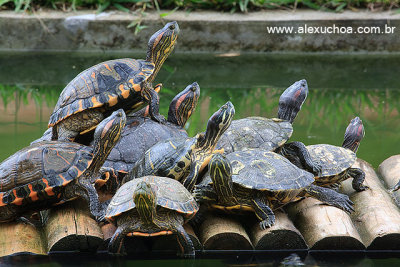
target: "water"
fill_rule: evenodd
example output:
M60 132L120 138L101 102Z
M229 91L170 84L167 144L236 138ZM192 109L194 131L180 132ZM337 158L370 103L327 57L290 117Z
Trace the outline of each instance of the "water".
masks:
M251 54L228 57L210 54L173 54L165 63L156 80L164 85L161 94L161 113L166 115L170 101L176 93L192 82L197 81L201 87L201 97L196 111L188 122L187 129L191 136L204 130L209 116L228 100L232 101L236 110L236 119L254 115L268 117L276 117L278 99L283 90L294 82L303 78L307 79L310 91L307 99L294 124L294 133L292 139L308 144L325 143L341 145L347 124L355 116L360 116L364 123L366 135L360 146L358 156L376 167L389 156L400 153L400 85L398 81L398 71L400 67L400 55L366 55L361 54L349 55L327 54ZM30 53L0 54L1 69L0 74L0 162L43 134L47 127L48 119L62 89L81 71L99 62L110 59L125 57L143 58L145 54L128 54Z

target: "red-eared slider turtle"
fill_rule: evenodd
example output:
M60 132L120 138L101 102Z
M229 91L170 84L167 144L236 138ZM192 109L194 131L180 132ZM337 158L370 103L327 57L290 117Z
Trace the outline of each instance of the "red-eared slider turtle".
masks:
M136 116L128 116L126 125L122 132L120 141L111 152L103 166L113 169L120 172L127 173L148 149L158 142L173 138L188 138L187 132L183 128L196 107L200 93L200 87L196 82L188 86L173 99L170 104L169 109L167 122L163 124L158 123L146 117Z
M89 204L91 213L95 216L99 216L99 206L97 194L91 182L98 173L105 160L113 147L119 140L121 131L125 124L126 119L124 111L120 109L104 120L99 124L94 134L95 138L95 144L92 148L75 143L60 141L47 141L35 144L19 151L1 163L0 168L0 222L10 221L33 212L49 208L53 205L61 203L80 197L86 199Z
M198 178L202 166L206 165L213 154L215 146L221 136L229 126L231 122L235 112L233 104L229 101L211 116L208 122L206 132L198 134L192 138L171 139L157 144L150 148L135 165L131 171L124 178L123 183L130 180L147 175L154 175L172 178L178 180L191 192Z
M273 225L275 221L275 217L273 211L292 201L298 200L300 196L310 196L320 200L325 203L342 209L348 212L353 211L353 204L347 196L328 188L319 187L313 184L314 180L314 175L297 167L282 156L273 152L265 151L257 149L249 149L249 150L234 152L225 156L220 154L215 154L212 158L209 164L209 173L199 185L196 185L194 192L195 199L202 204L203 203L212 208L225 211L241 210L253 211L260 220L260 225L261 229L265 229Z
M179 28L177 22L169 22L162 29L153 34L149 41L146 60L138 60L127 58L107 61L96 65L82 72L71 81L64 89L61 94L53 112L50 118L48 126L53 128L53 134L52 139L65 140L72 140L80 133L84 133L94 128L105 117L113 111L122 108L126 111L131 111L138 110L146 104L150 104L150 114L152 119L161 122L165 120L159 113L159 99L158 95L151 85L163 63L173 49L179 32Z
M194 245L182 225L193 217L198 210L198 205L190 193L177 181L170 178L151 176L145 176L128 182L121 186L112 199L107 209L106 215L106 219L113 223L118 227L110 241L108 248L110 253L119 253L122 246L122 241L127 234L134 236L153 236L175 234L182 249L182 256L187 257L195 257Z
M301 80L296 82L284 91L280 97L279 102L278 118L249 117L233 121L230 127L221 138L217 146L218 149L223 148L226 154L236 151L251 149L260 149L270 151L274 151L285 156L288 154L293 154L301 158L310 171L318 172L321 167L311 161L310 157L303 143L297 141L293 142L287 143L292 134L293 130L292 124L308 94L308 88L306 80Z
M368 187L363 185L365 177L364 171L358 168L352 168L352 167L356 160L356 153L360 143L365 133L361 118L357 117L352 119L346 130L342 147L325 144L310 145L306 147L311 157L312 161L318 163L321 167L320 173L313 173L316 175L315 180L316 185L327 187L334 187L339 183L349 178L354 178L352 183L353 189L359 192L368 189ZM296 165L302 165L301 161L293 155L287 158Z

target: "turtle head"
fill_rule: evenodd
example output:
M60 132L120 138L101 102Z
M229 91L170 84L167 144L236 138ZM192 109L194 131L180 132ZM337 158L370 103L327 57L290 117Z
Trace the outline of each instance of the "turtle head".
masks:
M359 145L365 134L364 127L362 121L359 117L354 117L356 118L352 119L346 130L344 137L344 141L342 145L342 147L352 150L355 154L357 152Z
M156 192L156 191L151 184L145 181L140 181L137 185L134 191L133 196L133 200L134 202L140 217L143 221L151 222L153 221L153 217L155 214L155 209L157 201Z
M280 97L279 102L278 118L284 120L288 121L292 124L301 108L308 94L308 87L307 83L305 79L296 82L285 90Z
M213 114L208 121L206 130L205 134L199 134L198 139L196 146L200 147L204 150L205 149L212 149L212 151L219 140L221 136L229 127L231 123L235 113L235 109L232 103L229 101L220 108L220 109Z
M173 50L180 30L177 22L173 21L168 23L161 29L152 35L148 43L148 47L147 56L146 60L155 64L155 68L153 74L149 77L148 81L152 82L157 74L163 63L169 55Z
M200 94L200 88L197 82L194 82L186 87L185 89L175 96L171 103L169 107L168 117L168 121L181 127L184 127L187 121L195 109L197 105Z
M220 154L214 154L209 163L209 167L210 175L212 181L212 185L218 196L218 201L222 204L233 204L232 200L234 197L232 177L232 170L231 165L228 159L224 155Z
M122 130L125 126L126 122L126 116L124 110L120 109L115 111L108 117L101 122L96 128L94 135L94 142L93 149L94 157L93 161L96 173L104 163L111 151L118 142L120 138Z

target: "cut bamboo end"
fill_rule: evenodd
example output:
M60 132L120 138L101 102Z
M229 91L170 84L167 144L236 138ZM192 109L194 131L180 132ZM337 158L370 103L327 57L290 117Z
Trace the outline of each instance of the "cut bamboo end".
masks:
M391 157L390 157L382 162L379 166L378 171L383 179L387 185L389 189L393 188L400 180L400 155L396 155ZM398 190L392 193L393 195L396 199L399 204L400 202L400 190Z
M360 236L352 222L350 216L345 212L340 209L327 205L313 198L307 198L296 203L290 204L287 208L288 213L303 236L310 249L317 250L358 250L365 249Z
M154 241L152 246L152 250L155 251L179 251L179 246L176 235L174 234L175 235L170 235L162 236L154 238ZM195 233L193 229L189 224L186 224L183 226L187 233L191 239L192 242L195 249L196 250L201 250L202 248L200 241Z
M299 250L308 248L302 235L301 234L288 217L286 213L279 211L274 211L276 219L275 224L271 227L267 229L263 230L260 228L259 221L254 222L250 227L250 234L251 240L256 250L286 250L297 249Z
M364 184L368 185L371 189L361 192L356 192L352 189L351 182L348 180L342 183L342 191L352 196L351 199L354 203L355 211L351 216L358 230L367 249L376 250L395 250L400 249L400 213L398 208L381 181L370 164L362 160L358 159L354 166L363 169L366 175Z
M205 220L200 227L199 232L201 242L205 250L253 250L254 248L249 237L244 228L239 222L231 216L217 215L208 215Z
M44 240L42 238L41 230L31 225L26 224L21 222L11 222L9 223L4 223L0 224L0 257L7 256L15 254L25 254L46 255L47 252Z
M48 251L95 251L103 241L103 235L96 221L90 216L86 201L78 199L78 200L57 206L50 210L49 218L45 227L44 230L48 243Z

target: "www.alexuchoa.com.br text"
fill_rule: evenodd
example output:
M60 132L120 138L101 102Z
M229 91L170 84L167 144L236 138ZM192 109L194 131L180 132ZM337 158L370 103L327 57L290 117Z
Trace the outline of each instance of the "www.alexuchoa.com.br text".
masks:
M273 26L267 27L267 33L270 34L394 34L396 30L396 27L385 24L384 26L338 26L334 24L330 26L310 26L306 24L302 26Z

